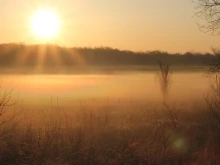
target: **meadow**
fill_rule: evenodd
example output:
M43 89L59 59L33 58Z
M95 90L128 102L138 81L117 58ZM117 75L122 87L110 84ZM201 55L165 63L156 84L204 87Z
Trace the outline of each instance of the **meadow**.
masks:
M0 18L2 26L0 28L0 90L0 165L220 165L220 50L217 45L218 41L220 18L220 0L190 0L194 9L185 1L121 1L64 1L24 1L9 1L0 3ZM198 31L196 30L193 18L196 19ZM210 38L199 33L211 34ZM194 15L189 14L195 10ZM101 45L108 45L112 47L106 47Z
M34 164L56 165L85 164L150 164L154 165L165 164L219 164L219 146L218 142L219 132L219 127L213 122L215 118L210 116L211 105L216 106L213 102L213 89L211 86L216 79L208 78L204 71L185 71L173 70L168 99L164 102L160 87L158 76L160 73L158 69L154 71L130 72L122 72L111 74L44 75L2 75L2 81L1 92L2 100L1 105L0 128L0 165L19 164L25 165Z

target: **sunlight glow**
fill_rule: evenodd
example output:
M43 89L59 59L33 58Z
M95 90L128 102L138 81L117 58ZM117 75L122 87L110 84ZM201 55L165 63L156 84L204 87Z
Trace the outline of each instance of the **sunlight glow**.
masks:
M43 39L49 39L56 36L58 34L60 25L60 22L56 14L56 13L53 12L49 10L41 10L37 12L35 12L37 13L33 16L31 24L34 35Z

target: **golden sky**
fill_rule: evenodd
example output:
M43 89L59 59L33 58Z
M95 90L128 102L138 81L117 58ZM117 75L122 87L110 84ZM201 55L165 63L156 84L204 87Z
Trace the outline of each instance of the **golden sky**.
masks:
M42 41L32 33L30 23L35 13L41 9L47 9L53 11L58 17L60 21L60 30L56 37L50 39L47 42L58 44L62 46L85 47L94 47L105 46L122 49L138 51L157 50L172 52L179 52L194 51L205 52L210 51L210 46L218 47L220 42L220 36L214 36L201 32L198 28L197 24L200 20L194 16L195 11L194 6L189 0L102 0L0 0L0 43L21 42L29 44L36 43L41 43Z

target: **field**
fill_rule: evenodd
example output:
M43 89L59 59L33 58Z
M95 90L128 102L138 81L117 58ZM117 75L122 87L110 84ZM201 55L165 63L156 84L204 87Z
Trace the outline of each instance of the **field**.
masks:
M150 164L154 165L165 164L219 164L219 146L218 141L219 133L219 127L215 125L209 120L214 118L209 116L213 99L208 99L213 95L211 85L213 79L208 78L203 71L176 71L172 72L171 87L169 91L168 100L164 102L161 92L158 77L159 71L145 71L139 72L122 72L111 74L88 74L66 75L2 75L2 98L6 97L10 100L5 105L1 103L0 128L0 164L18 164L27 165L31 164L35 165L42 164L48 165L95 164L122 164ZM5 96L4 94L5 89L7 91Z
M92 0L75 1L67 0L6 0L0 0L0 18L1 22L0 31L0 165L220 165L220 52L218 35L220 35L220 0L190 0L186 1L142 0Z

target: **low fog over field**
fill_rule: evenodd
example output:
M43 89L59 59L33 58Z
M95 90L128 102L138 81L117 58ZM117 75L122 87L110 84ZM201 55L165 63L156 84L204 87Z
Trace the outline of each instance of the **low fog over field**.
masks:
M81 1L59 0L0 0L0 151L0 165L220 165L220 51L219 47L220 21L220 0L109 0L85 0Z
M51 96L56 103L58 97L60 105L66 106L66 105L77 101L100 100L106 100L104 99L126 101L130 100L151 101L155 102L163 100L162 98L158 81L158 71L153 71L149 72L125 72L116 74L99 74L65 75L2 75L2 81L3 87L9 90L12 88L19 94L20 99L24 100L25 103L31 102L40 105L50 104ZM170 97L174 101L186 101L190 98L190 101L201 101L208 92L211 80L202 72L174 72L172 79L172 87L170 91Z

